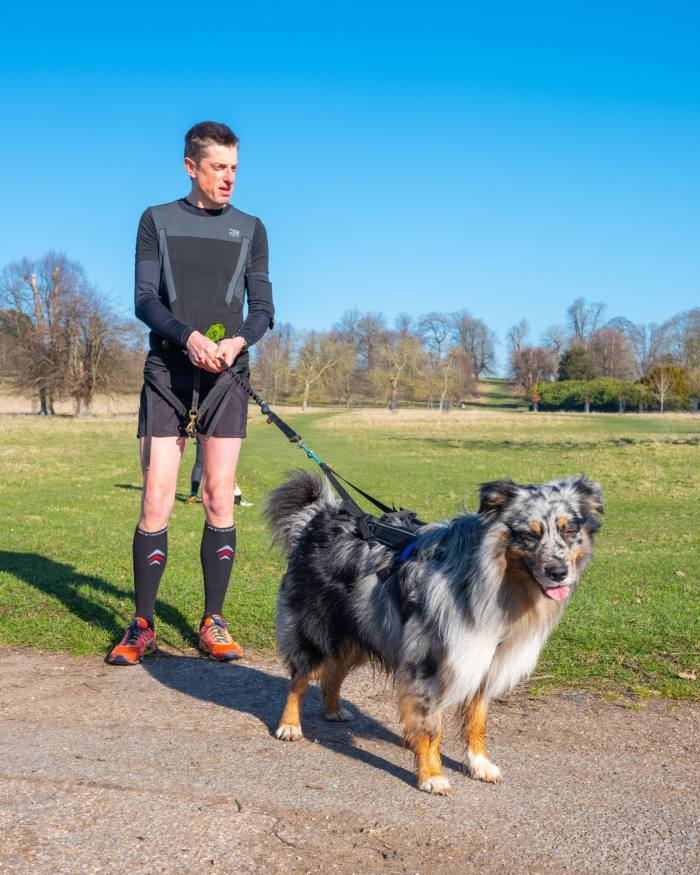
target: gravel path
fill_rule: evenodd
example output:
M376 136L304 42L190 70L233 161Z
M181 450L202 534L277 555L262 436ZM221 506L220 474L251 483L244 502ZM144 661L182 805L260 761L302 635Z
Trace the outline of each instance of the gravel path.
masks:
M352 675L343 691L356 718L349 724L329 724L320 719L317 690L309 691L305 707L305 739L295 744L277 742L271 735L287 689L279 662L270 656L253 654L242 664L219 665L189 654L162 653L137 668L110 668L95 657L79 658L6 647L0 650L0 872L45 873L236 873L529 873L699 873L698 818L700 706L654 700L636 710L581 693L537 698L520 691L492 708L489 750L507 779L500 786L482 785L460 774L461 748L454 734L447 734L444 750L453 792L448 798L426 796L414 788L411 754L400 745L397 717L387 681L367 670Z

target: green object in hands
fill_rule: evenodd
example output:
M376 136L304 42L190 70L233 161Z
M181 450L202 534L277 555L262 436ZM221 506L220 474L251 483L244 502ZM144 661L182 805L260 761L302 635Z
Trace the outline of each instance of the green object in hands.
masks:
M214 342L217 343L225 338L225 328L223 324L219 323L212 323L205 333L205 336ZM163 339L161 342L161 347L166 350L170 348L171 345L167 339Z
M211 340L217 343L224 339L225 335L225 329L223 324L219 323L214 323L206 330L205 336Z

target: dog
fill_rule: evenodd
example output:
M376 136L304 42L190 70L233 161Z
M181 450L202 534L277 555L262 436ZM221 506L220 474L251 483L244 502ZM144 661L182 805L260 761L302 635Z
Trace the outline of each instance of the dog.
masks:
M592 554L593 538L604 512L601 487L582 476L530 486L503 479L481 485L479 512L421 526L408 556L400 562L394 549L360 538L356 522L341 506L325 479L300 470L266 496L265 513L274 544L282 548L289 559L278 596L276 630L279 651L291 676L290 690L275 737L289 742L302 738L301 711L305 690L311 678L319 678L325 718L334 722L351 719L340 703L340 687L349 670L369 660L379 664L394 679L405 740L414 753L418 789L433 794L447 795L451 787L441 768L440 750L443 711L456 705L466 746L466 768L472 778L495 783L501 781L501 770L489 760L485 740L489 700L505 695L534 670L541 650L560 618ZM400 512L382 518L399 526L405 519Z

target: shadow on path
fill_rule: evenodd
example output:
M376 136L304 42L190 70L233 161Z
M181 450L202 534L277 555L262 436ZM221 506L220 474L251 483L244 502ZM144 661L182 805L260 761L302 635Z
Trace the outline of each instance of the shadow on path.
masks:
M27 553L0 551L0 571L12 574L37 590L59 600L68 610L85 623L102 628L111 636L118 640L124 634L125 618L113 607L107 604L111 596L121 600L131 598L131 593L97 576L83 574L70 565L59 562L36 553ZM192 624L175 608L159 599L156 603L156 612L162 620L178 630L188 640L193 640Z
M161 684L194 698L254 716L274 735L289 688L288 679L242 663L217 664L207 659L167 654L160 651L155 658L144 660L143 667ZM411 785L415 786L415 774L358 745L355 740L380 741L402 746L401 738L375 719L365 714L350 702L342 700L354 718L348 724L325 721L321 715L321 696L317 687L311 684L305 697L302 722L305 738L352 759L389 773ZM453 759L443 756L443 764L454 771L463 772L463 766Z

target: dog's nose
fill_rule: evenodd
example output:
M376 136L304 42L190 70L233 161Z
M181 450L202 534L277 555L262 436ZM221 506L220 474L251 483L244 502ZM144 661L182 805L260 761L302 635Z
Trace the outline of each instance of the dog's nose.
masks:
M551 579L557 582L561 581L568 575L568 567L565 563L557 562L558 563L553 563L544 567L545 574Z

